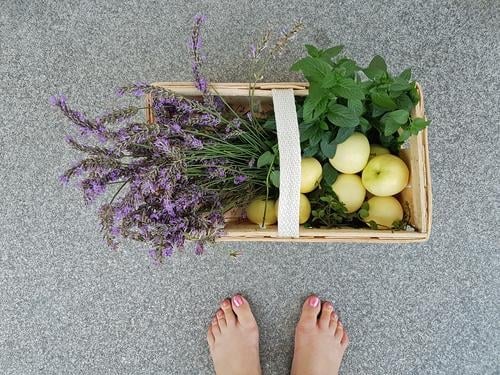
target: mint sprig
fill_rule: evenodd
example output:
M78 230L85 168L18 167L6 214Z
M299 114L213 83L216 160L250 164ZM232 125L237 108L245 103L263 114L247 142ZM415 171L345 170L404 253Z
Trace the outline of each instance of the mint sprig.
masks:
M377 54L366 68L362 68L353 60L341 55L344 46L337 46L323 50L311 45L306 45L308 56L297 61L292 67L292 71L301 71L310 83L309 94L305 99L299 113L301 142L304 156L314 156L322 161L335 155L337 145L343 142L356 131L363 133L374 143L379 143L396 153L407 139L429 125L429 121L422 118L411 118L410 112L420 99L415 82L411 80L411 70L407 69L397 76L391 75L383 58Z

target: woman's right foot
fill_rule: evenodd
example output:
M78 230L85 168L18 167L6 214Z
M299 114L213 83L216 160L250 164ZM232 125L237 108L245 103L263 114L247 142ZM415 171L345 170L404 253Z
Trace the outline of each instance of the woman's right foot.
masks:
M303 306L302 313L295 332L295 342L294 355L291 372L292 375L337 375L339 370L342 358L349 342L349 340L344 328L333 309L333 305L329 302L321 302L317 296L311 295L306 300Z

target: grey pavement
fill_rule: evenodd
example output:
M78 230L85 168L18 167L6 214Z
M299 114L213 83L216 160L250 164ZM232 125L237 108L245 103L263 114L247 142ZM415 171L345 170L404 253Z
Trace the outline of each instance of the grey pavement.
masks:
M312 291L335 302L352 340L341 369L342 374L498 374L500 353L499 299L499 185L498 162L500 111L499 99L500 5L498 1L317 1L104 1L0 1L0 374L211 374L212 370L204 331L220 299L240 291L251 301L261 329L262 364L265 374L287 374L291 361L294 328L303 299ZM307 28L284 57L273 61L265 80L280 81L300 78L288 71L291 62L302 55L304 42L326 46L344 43L349 54L366 64L376 52L384 56L395 73L410 65L425 91L427 114L431 118L430 145L434 197L434 224L429 243L404 245L231 243L211 246L203 256L195 256L190 249L176 255L161 268L152 266L142 245L127 243L119 253L108 250L101 239L95 207L86 208L78 191L61 188L56 177L76 156L63 142L67 123L49 108L47 97L62 90L73 103L96 114L116 102L113 87L133 81L190 80L190 69L185 43L194 14L207 14L206 43L209 59L208 73L213 81L242 81L247 76L246 48L260 31L289 24L295 17L302 16ZM233 249L242 252L236 259L228 255Z

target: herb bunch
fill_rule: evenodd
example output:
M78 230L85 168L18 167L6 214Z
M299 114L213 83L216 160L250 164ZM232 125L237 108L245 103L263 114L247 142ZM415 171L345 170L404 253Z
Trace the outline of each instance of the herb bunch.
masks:
M310 84L308 96L299 110L301 139L304 156L314 156L322 160L332 158L335 154L337 145L343 142L356 131L365 134L372 143L379 143L396 153L408 138L428 126L429 122L422 118L412 118L410 114L412 109L420 100L415 81L411 81L411 70L407 69L397 76L390 75L383 57L375 56L367 67L363 69L354 60L340 55L344 46L337 46L323 50L310 45L306 45L309 56L301 59L292 66L292 70L302 72Z

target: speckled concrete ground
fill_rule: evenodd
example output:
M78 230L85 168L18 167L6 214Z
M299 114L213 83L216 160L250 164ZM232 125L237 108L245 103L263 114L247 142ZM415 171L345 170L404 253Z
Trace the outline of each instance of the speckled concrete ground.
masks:
M303 298L312 291L335 302L353 341L342 367L343 374L499 374L499 354L499 213L498 155L499 137L499 3L495 1L292 1L284 2L254 1L172 2L150 1L18 1L2 1L0 17L0 245L0 374L210 374L212 370L205 341L205 328L220 299L237 291L245 294L253 304L261 329L262 360L265 374L286 374L290 365L294 327ZM55 178L75 156L61 142L66 130L61 117L52 112L47 103L49 95L62 91L84 108L101 110L113 102L113 87L130 81L185 80L190 78L185 42L193 15L200 12L208 15L207 43L212 81L241 81L246 75L245 48L258 30L290 23L293 18L302 15L307 27L290 54L272 64L267 80L282 80L298 78L287 71L290 63L302 53L301 44L307 42L323 45L344 43L348 52L365 64L375 52L385 56L394 72L410 65L426 91L428 116L434 121L429 134L434 192L434 228L430 242L418 245L282 244L237 243L211 247L205 255L178 254L162 268L151 267L141 246L130 244L119 254L108 251L101 240L94 208L86 209L76 191L61 188ZM243 254L234 260L228 253L235 248Z

